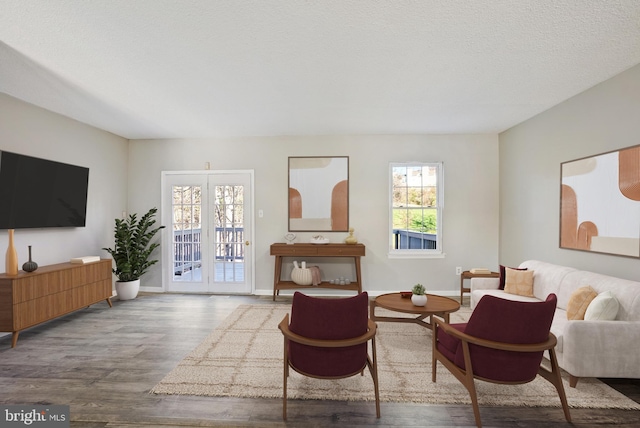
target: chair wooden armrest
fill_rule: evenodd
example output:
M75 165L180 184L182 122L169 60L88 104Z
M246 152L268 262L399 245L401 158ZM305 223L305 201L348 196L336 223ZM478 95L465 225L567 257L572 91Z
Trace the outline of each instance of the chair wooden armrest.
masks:
M335 348L354 346L366 342L375 336L377 329L377 324L373 321L369 319L368 322L368 331L363 335L353 338L338 340L333 340L313 339L296 334L289 329L289 314L286 314L282 321L279 323L278 327L282 332L286 339L305 345L318 347Z
M508 351L523 352L538 352L553 348L557 343L556 337L551 332L545 342L534 344L517 344L493 341L480 338L463 333L441 320L434 318L434 321L438 328L442 328L444 332L465 342L489 348Z

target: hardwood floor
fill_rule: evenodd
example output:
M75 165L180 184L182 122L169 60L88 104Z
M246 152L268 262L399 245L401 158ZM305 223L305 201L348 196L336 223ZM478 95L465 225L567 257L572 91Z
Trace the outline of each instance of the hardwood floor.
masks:
M381 403L382 419L376 419L373 403L310 400L306 401L291 400L288 407L289 421L285 424L281 418L281 400L150 395L148 391L240 304L272 304L271 297L159 294L145 294L132 301L115 301L110 310L106 303L100 303L61 318L22 332L16 348L10 349L10 335L0 338L0 404L69 404L71 411L71 426L92 428L243 426L378 426L385 427L476 426L470 405L429 405ZM560 408L528 408L482 407L481 413L485 427L548 427L567 426ZM614 425L621 427L635 427L640 425L640 412L620 410L572 409L573 425L583 427ZM638 401L640 397L640 383L636 380L610 380L611 385ZM282 298L274 304L289 304Z

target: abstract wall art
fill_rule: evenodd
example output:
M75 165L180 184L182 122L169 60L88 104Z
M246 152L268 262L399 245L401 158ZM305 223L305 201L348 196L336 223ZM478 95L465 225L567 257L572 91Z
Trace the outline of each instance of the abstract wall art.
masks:
M572 249L640 258L640 145L619 150L567 162L561 163L560 222L560 248Z

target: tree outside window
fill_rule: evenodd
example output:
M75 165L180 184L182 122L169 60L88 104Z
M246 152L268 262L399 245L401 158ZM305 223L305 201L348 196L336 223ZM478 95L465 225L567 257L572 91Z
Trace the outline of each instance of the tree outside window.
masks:
M391 251L407 251L441 253L441 223L442 163L393 163L390 168L391 174L391 199L390 203L391 213Z

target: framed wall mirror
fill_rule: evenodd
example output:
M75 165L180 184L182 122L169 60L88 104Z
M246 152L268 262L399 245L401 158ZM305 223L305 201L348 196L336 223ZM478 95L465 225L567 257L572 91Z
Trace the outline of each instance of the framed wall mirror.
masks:
M288 214L288 223L289 231L295 232L309 231L313 232L332 231L348 231L349 195L349 159L346 155L336 157L289 157L288 162L289 171L288 180L289 203Z

